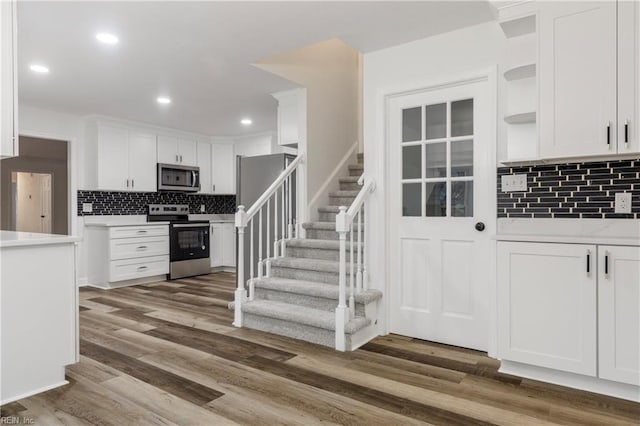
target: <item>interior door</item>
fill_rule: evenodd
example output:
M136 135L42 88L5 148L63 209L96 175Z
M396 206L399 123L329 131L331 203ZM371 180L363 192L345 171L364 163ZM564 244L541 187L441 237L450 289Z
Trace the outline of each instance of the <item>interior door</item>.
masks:
M41 189L41 233L51 233L52 229L52 174L39 174Z
M489 282L494 272L491 254L493 247L489 236L494 232L495 210L495 162L491 127L495 119L491 113L489 85L487 80L392 98L389 107L389 131L390 257L391 287L390 332L428 340L487 351L489 331L488 326Z

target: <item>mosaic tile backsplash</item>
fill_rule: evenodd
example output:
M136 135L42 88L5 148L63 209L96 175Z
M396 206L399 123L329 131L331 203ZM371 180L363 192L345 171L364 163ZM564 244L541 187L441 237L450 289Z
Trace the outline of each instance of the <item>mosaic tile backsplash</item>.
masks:
M145 215L149 212L147 208L149 204L189 204L191 214L201 214L200 207L204 203L207 214L233 214L236 210L236 195L213 195L193 194L174 192L157 192L153 193L145 192L88 191L78 191L77 210L78 216L93 215ZM82 213L82 203L92 203L93 213Z
M553 218L605 218L640 219L640 159L591 162L564 164L498 168L497 197L497 204L498 217ZM527 192L502 192L501 183L501 176L512 174L527 174ZM630 192L632 196L632 214L614 214L615 193Z

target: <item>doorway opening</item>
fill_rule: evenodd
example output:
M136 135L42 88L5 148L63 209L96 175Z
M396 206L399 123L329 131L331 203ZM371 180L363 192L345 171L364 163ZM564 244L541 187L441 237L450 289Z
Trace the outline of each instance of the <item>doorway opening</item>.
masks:
M1 198L0 209L0 221L1 229L14 231L61 234L69 234L69 218L68 145L66 141L20 136L19 141L19 156L1 160L0 165L0 194Z

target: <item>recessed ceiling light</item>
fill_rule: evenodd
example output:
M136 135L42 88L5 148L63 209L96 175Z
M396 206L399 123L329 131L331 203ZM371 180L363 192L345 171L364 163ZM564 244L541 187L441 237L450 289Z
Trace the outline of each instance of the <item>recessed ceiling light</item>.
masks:
M49 72L49 68L45 66L38 64L34 64L30 65L30 70L36 73L43 74L48 74Z
M96 39L101 42L105 44L117 44L119 41L118 37L112 34L106 33L100 33L96 34Z
M243 125L247 126L252 124L252 120L248 118L245 118L240 121L242 125Z
M171 99L167 97L161 96L156 99L158 104L169 104L171 103Z

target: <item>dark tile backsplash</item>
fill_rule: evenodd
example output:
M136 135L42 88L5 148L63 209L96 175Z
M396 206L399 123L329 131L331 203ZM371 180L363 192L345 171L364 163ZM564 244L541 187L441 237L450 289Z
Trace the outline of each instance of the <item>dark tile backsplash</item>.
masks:
M146 215L148 211L147 206L151 204L189 204L191 214L201 214L200 207L204 203L207 214L233 214L236 210L236 195L208 195L173 192L158 192L154 193L142 192L91 191L78 191L77 212L78 216L93 215ZM82 213L82 203L92 203L93 213Z
M627 160L605 161L579 163L498 168L497 197L497 204L498 217L555 218L619 218L640 219L640 159ZM501 192L501 176L511 174L527 174L528 192ZM632 214L614 214L615 194L619 192L630 192L632 196Z

